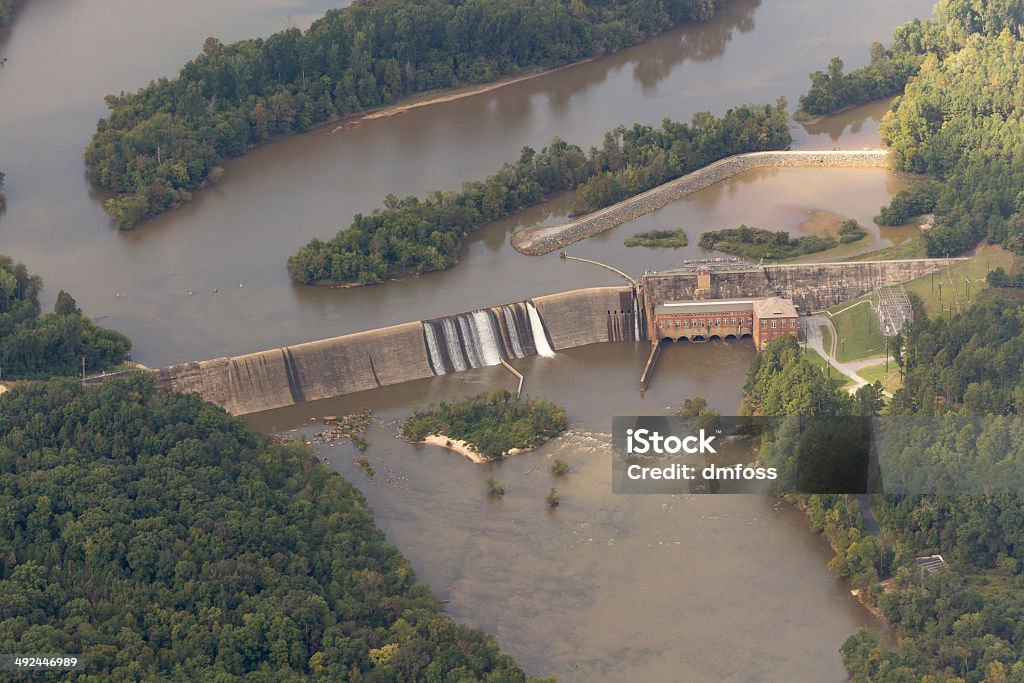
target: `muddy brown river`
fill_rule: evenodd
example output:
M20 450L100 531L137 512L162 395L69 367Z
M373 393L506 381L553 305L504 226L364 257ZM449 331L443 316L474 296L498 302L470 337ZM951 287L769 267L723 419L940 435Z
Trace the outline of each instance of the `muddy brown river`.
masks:
M763 0L732 0L710 24L680 28L619 54L476 96L367 122L333 134L329 127L261 148L228 164L226 178L189 205L123 233L113 227L84 177L81 153L104 109L102 96L175 72L212 35L230 41L308 23L336 2L237 0L138 3L130 0L29 0L0 41L0 166L7 174L8 209L0 218L0 251L24 262L46 280L45 306L66 288L93 317L132 336L137 360L154 365L247 352L586 286L618 283L612 274L589 265L517 254L507 240L521 226L564 219L570 198L561 197L480 230L467 241L458 266L442 273L360 289L306 288L289 282L284 258L312 237L328 238L357 212L371 211L388 192L403 195L450 188L495 170L525 145L542 146L556 135L588 147L618 123L652 122L785 95L793 104L809 83L807 74L838 53L850 69L867 61L870 40L886 40L898 23L931 13L932 0ZM494 465L476 466L441 449L408 445L393 436L394 422L419 406L513 383L505 369L489 368L251 416L248 423L270 432L310 427L309 418L372 407L376 418L368 434L374 479L359 471L350 446L322 447L330 464L364 490L382 528L459 621L489 630L533 675L557 674L562 681L844 681L837 648L858 625L879 626L824 569L830 552L799 515L765 498L746 496L616 496L611 493L608 448L612 415L671 413L688 397L701 394L723 413L735 413L753 348L734 342L668 347L646 396L636 390L647 349L630 343L598 345L514 363L526 376L526 390L566 405L572 422L568 434L534 452ZM872 227L869 220L901 184L891 173L867 169L761 169L738 176L568 249L574 255L609 262L635 275L705 254L696 246L670 251L623 247L625 237L650 228L683 227L694 245L703 230L746 224L797 232L814 210L855 218L870 227L876 245L904 238L905 233ZM795 148L823 149L875 147L884 103L874 103L806 127L794 125ZM484 482L492 474L502 480L508 492L501 502L486 498ZM556 456L573 466L568 477L554 481L547 468ZM549 513L543 499L552 485L562 493L562 506Z

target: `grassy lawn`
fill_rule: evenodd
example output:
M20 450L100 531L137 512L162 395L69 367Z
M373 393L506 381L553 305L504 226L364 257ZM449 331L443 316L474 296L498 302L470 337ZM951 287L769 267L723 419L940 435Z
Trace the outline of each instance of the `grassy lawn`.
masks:
M1014 255L998 246L992 245L981 249L978 254L967 261L957 263L951 267L952 279L957 288L962 309L971 304L979 292L988 288L985 277L988 272L1002 266L1007 272L1014 272L1017 259ZM949 276L943 270L932 275L928 275L905 284L906 292L916 294L924 303L927 314L933 318L943 314L956 313L956 300L951 291ZM940 282L942 286L940 298Z
M827 354L830 352L832 344L832 336L830 328L824 325L820 325L819 329L823 339L823 348Z
M870 303L859 303L869 301L873 295L869 294L856 300L831 309L833 326L834 324L838 338L836 353L837 359L841 362L857 360L883 354L885 350L885 339L879 328Z
M885 390L891 393L902 386L899 370L894 361L890 360L888 374L885 370L885 363L865 368L857 372L860 377L869 383L880 382Z
M883 248L879 250L857 255L848 260L857 261L890 260L908 259L927 258L927 252L923 236L917 236L898 244Z
M823 372L828 372L828 367L825 359L812 349L803 349L804 357L813 365L818 368ZM854 386L855 382L841 373L836 368L831 368L832 385L839 389L843 389L849 386Z

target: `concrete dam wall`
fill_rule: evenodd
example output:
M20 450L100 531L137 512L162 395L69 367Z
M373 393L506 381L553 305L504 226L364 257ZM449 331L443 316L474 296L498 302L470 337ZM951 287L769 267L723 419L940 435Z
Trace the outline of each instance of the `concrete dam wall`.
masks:
M882 286L903 283L939 270L961 259L911 259L905 260L794 264L731 267L706 271L672 271L647 274L644 278L644 286L650 301L654 302L779 296L793 299L802 312L820 310L860 297Z
M234 414L246 414L489 365L538 353L549 355L555 351L593 343L644 338L646 328L635 293L630 286L587 289L538 297L532 300L275 349L239 356L185 363L152 371L159 387L196 394Z
M883 168L888 167L888 152L884 150L865 150L861 151L775 151L740 154L725 158L633 197L562 225L521 230L512 237L512 245L520 252L530 255L541 255L601 232L660 208L682 197L751 168L766 167L850 167Z

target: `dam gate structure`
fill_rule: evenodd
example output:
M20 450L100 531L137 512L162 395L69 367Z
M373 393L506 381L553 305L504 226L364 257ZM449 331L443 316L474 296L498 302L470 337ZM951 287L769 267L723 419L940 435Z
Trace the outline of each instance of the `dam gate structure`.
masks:
M648 323L647 338L652 340L652 350L641 376L641 391L645 391L652 379L662 340L705 341L710 338L754 338L756 348L760 350L771 339L782 334L797 335L796 317L825 309L935 272L963 259L908 259L903 260L761 265L729 261L703 261L667 271L647 271L640 281L641 299L645 305L644 317ZM779 309L778 317L758 314L759 308L762 312Z

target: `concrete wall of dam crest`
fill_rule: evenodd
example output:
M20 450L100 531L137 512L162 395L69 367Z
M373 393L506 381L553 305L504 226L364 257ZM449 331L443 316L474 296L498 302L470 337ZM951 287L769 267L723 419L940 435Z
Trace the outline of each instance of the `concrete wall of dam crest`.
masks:
M641 286L596 287L543 296L519 302L244 355L182 364L153 371L160 387L197 394L235 414L247 414L490 365L534 354L603 342L644 340L652 336L650 311L663 302L781 296L793 299L802 311L819 310L862 296L881 286L900 283L943 269L956 259L923 259L919 260L752 266L711 273L692 270L645 274Z
M637 339L647 329L631 286L582 289L425 321L410 322L380 329L239 356L185 363L152 371L159 386L172 390L195 393L237 415L269 410L305 401L317 400L488 365L537 353L538 346L558 350L594 343ZM529 323L531 305L542 323L539 332Z

